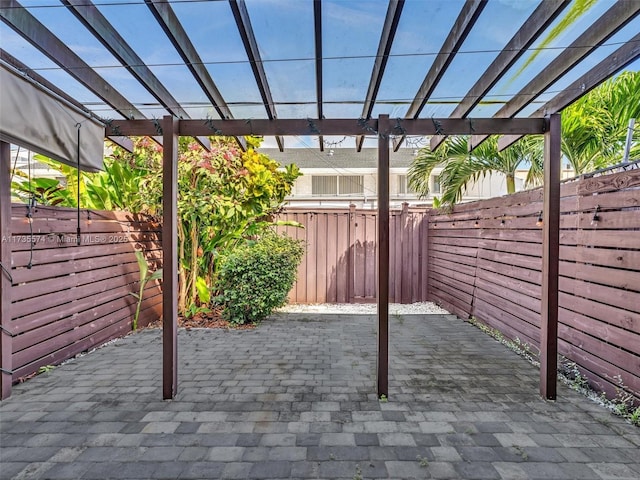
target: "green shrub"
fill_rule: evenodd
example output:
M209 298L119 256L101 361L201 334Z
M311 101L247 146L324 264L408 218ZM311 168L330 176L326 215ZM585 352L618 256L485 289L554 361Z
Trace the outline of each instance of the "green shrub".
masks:
M231 323L236 325L259 321L271 314L274 309L286 303L288 293L292 287L296 277L297 268L304 252L303 242L270 232L257 239L233 249L229 254L223 255L219 258L217 288L219 295L218 300L223 306L223 317Z

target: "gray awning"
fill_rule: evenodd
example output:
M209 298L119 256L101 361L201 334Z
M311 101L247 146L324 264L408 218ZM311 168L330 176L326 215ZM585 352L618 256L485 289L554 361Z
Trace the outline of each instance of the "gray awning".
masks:
M0 94L0 139L26 148L72 166L77 166L78 124L80 125L80 165L82 170L95 171L103 168L104 137L104 126L43 90L27 78L15 73L4 66L0 64L0 83L2 87Z

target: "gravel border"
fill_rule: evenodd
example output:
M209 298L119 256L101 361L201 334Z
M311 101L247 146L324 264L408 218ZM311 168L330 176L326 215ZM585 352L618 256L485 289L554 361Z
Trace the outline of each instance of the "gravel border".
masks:
M351 314L376 314L376 304L289 304L275 311L293 313L321 313L334 314L338 313ZM451 314L448 311L431 302L419 302L411 304L401 304L393 303L389 304L389 314Z

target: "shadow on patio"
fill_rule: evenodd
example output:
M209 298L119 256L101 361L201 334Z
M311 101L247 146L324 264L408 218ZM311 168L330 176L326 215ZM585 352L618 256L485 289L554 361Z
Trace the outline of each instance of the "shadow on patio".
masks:
M472 326L452 316L428 315L391 316L390 321L390 401L381 403L375 396L376 326L375 316L351 315L278 314L253 331L181 330L179 336L180 367L179 394L174 401L161 402L161 336L159 330L146 330L116 342L15 387L13 396L2 402L1 478L40 478L110 478L341 478L348 479L475 478L479 479L562 478L639 478L640 431L562 385L555 404L539 399L537 369Z

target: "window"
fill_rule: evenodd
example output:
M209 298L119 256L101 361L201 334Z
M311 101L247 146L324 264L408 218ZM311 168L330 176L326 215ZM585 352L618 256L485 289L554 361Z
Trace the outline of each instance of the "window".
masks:
M339 176L339 186L338 190L340 195L359 194L364 194L364 176Z
M337 195L337 176L312 176L312 195L322 196L323 195Z
M359 195L364 194L364 177L352 175L348 176L318 176L314 175L312 178L312 195L317 196Z
M414 189L410 187L407 175L398 175L397 179L398 181L397 185L399 186L397 191L399 195L411 195L416 193Z
M442 193L441 192L441 187L439 177L438 175L433 175L432 178L432 184L431 193L436 194Z

